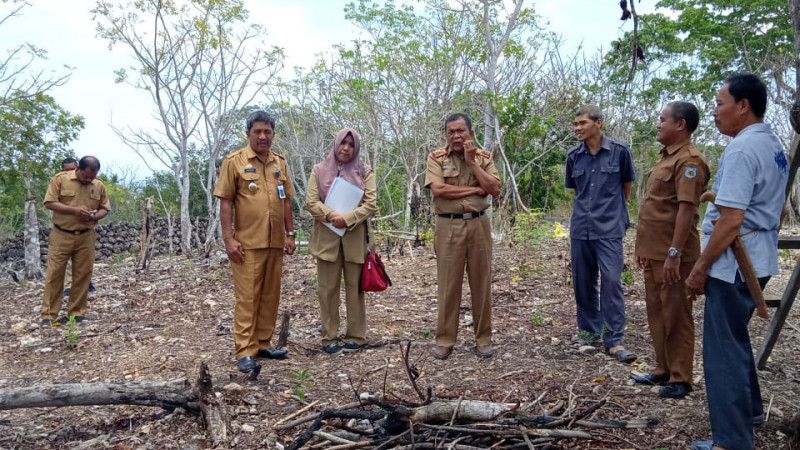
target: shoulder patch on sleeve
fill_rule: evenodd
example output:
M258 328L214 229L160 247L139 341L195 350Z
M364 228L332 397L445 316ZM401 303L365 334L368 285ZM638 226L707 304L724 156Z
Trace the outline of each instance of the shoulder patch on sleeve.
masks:
M690 162L686 164L686 165L684 173L684 177L688 179L693 179L697 177L697 165L693 163Z
M440 148L442 149L438 149L431 151L430 156L437 159L446 156L447 152L448 151L444 148Z

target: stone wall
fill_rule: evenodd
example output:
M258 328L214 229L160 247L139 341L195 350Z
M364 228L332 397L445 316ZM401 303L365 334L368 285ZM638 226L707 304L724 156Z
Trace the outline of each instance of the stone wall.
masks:
M141 224L135 224L123 222L97 226L96 260L107 258L118 253L135 253L139 251L141 232ZM24 266L24 259L23 236L21 234L0 244L0 265L10 265L13 270L21 270ZM166 219L158 217L155 221L155 232L156 255L169 253L168 227ZM42 227L39 234L42 264L46 264L48 249L48 239L51 229ZM206 233L207 219L199 219L193 223L193 228L199 225L199 229L193 229L193 239L196 233L204 243ZM173 233L172 237L173 251L180 252L180 225L176 220L173 224ZM197 247L197 243L193 240L193 246ZM56 230L52 232L60 233Z

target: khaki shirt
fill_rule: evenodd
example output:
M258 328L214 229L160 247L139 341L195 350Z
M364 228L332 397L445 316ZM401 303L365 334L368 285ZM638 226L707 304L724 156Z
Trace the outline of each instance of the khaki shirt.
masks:
M458 186L470 186L474 187L481 186L477 178L465 160L463 153L456 153L445 147L433 151L428 155L425 182L425 187L429 188L432 183L437 182ZM450 199L434 196L433 201L436 214L459 214L482 211L489 207L489 196L470 195L459 199ZM480 165L488 174L500 181L500 178L490 153L481 149L477 149L477 158Z
M278 186L283 186L286 202L295 195L292 184L289 180L286 163L283 157L270 150L266 163L262 163L253 150L248 146L226 156L221 166L219 178L213 194L217 197L233 201L234 211L234 237L245 249L268 248L283 248L285 244L284 200L279 198Z
M74 207L84 206L89 210L105 209L111 211L111 206L104 183L96 178L88 185L83 184L78 180L76 171L59 172L51 179L43 203L57 202ZM68 231L78 231L96 227L96 221L83 221L78 216L71 214L63 214L52 211L52 223Z
M697 205L700 197L707 187L710 176L710 172L706 159L688 140L662 149L661 158L653 168L647 180L645 193L640 208L636 244L636 255L647 259L666 260L668 250L671 246L680 202L688 202ZM700 243L697 225L700 216L695 213L687 240L682 251L681 261L685 262L696 261L700 254Z

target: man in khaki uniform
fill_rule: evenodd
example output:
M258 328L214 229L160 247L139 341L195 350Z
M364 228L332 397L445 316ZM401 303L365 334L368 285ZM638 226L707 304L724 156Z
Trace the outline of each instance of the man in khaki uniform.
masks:
M248 146L230 154L223 161L214 194L221 199L220 218L226 251L232 265L236 300L234 318L235 355L239 370L245 373L260 369L254 358L285 359L288 352L270 347L270 343L275 327L279 303L282 266L284 251L291 255L296 247L295 242L291 198L295 195L284 158L270 150L274 137L275 119L263 111L254 111L247 119Z
M658 395L669 398L682 398L691 391L694 348L694 325L692 313L692 301L687 297L685 281L700 255L700 241L697 227L699 198L707 186L710 175L706 158L691 144L691 136L699 122L699 112L693 104L686 102L671 102L664 108L659 118L657 139L663 146L660 159L653 168L647 182L644 197L640 207L636 244L637 267L644 270L648 319L655 352L656 366L654 371L645 375L631 375L635 382L643 384L663 384Z
M74 172L78 167L78 161L71 157L67 157L62 162L62 168L61 172ZM72 271L71 262L68 261L65 273L64 286L71 286L72 278ZM96 290L90 278L88 293L89 292L93 292ZM64 296L69 296L71 290L70 287L64 288Z
M436 346L431 350L435 358L443 360L449 357L456 342L465 265L472 298L473 324L476 344L475 351L479 357L491 357L493 353L491 333L491 279L492 245L490 219L485 213L490 204L489 195L500 195L501 183L490 153L476 147L473 141L474 136L469 115L458 113L447 117L444 124L448 146L433 151L428 155L425 186L432 190L436 219L434 242L434 249L437 259L438 296L438 317L436 335Z
M67 262L72 260L72 286L68 301L68 315L74 318L79 324L85 320L89 285L95 259L95 248L96 236L94 229L97 222L106 216L111 209L111 205L104 184L95 177L100 169L100 164L96 157L86 156L80 160L77 170L70 172L60 172L51 179L44 201L45 207L52 211L52 227L49 238L47 270L41 314L41 326L52 325L62 305L65 273Z

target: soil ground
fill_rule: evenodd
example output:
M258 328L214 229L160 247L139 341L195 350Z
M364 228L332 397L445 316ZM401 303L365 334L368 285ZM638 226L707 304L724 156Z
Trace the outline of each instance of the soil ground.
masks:
M39 308L43 289L41 281L19 285L9 281L0 286L0 301L6 326L0 331L0 390L49 384L196 379L198 362L206 361L231 415L234 448L271 448L274 442L287 444L306 426L275 432L272 425L311 401L319 401L315 410L353 402L357 393L366 392L417 401L400 358L401 342L412 340L410 358L420 373L418 385L432 388L434 398L490 400L496 402L532 402L538 398L545 409L560 401L582 410L602 398L608 401L592 418L656 418L660 424L649 429L591 431L594 441L560 440L562 448L685 448L690 441L710 438L701 357L702 298L695 303L696 343L694 392L682 400L660 399L653 388L635 385L628 379L631 372L646 373L653 368L641 273L631 270L633 280L625 286L629 324L626 336L627 347L640 356L634 365L623 365L600 352L593 355L578 352L576 344L575 307L571 291L566 238L543 237L534 245L495 244L493 286L494 357L485 361L474 356L469 291L465 284L459 341L451 358L442 362L430 356L436 317L436 268L431 246L405 249L383 256L395 285L385 292L367 294L370 348L354 353L331 356L321 351L313 256L299 254L285 258L281 311L290 313L289 360L279 361L262 360L263 370L256 381L247 381L236 371L231 333L234 296L229 265L171 257L155 258L148 273L134 272L134 257L113 259L95 266L94 283L98 290L89 296L89 326L80 328L75 348L70 347L64 326L39 328ZM0 411L0 448L28 449L39 448L209 448L211 444L198 418L181 411L167 412L156 408L132 406L90 406ZM758 372L769 420L756 431L756 449L788 448L789 438L780 431L782 423L794 417L800 398L799 322L798 308L791 314L765 370ZM769 283L768 296L780 295L797 254L782 254L781 275ZM759 347L769 322L754 317L751 323L754 349ZM626 246L627 267L635 267L631 243Z

